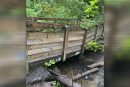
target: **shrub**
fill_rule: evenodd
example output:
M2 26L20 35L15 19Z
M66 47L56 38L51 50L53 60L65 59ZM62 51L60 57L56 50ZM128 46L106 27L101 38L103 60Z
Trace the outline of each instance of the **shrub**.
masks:
M95 41L91 41L93 42L89 42L86 46L86 50L87 49L91 51L96 52L102 51L103 46L99 43Z

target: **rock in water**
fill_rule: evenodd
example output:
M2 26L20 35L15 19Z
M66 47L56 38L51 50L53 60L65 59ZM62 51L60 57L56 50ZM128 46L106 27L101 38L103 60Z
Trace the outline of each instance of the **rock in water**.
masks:
M27 85L34 84L38 82L44 81L48 79L49 79L50 75L51 76L50 72L46 69L42 67L40 67L38 68L34 71L30 73L26 76L26 81Z

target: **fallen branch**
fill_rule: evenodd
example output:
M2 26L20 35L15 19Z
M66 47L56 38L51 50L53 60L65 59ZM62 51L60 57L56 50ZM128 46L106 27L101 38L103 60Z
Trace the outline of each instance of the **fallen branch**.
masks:
M98 71L100 69L97 68L93 68L95 69L89 70L81 74L77 75L73 78L73 81L77 80L87 75Z
M104 62L97 62L99 63L94 63L94 64L87 66L92 69L93 68L100 66L104 66Z

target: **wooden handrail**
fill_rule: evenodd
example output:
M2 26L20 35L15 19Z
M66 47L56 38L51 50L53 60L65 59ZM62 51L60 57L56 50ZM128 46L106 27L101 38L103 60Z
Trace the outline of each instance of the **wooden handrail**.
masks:
M48 20L55 21L55 20L59 21L57 20L62 21L75 21L80 19L74 18L46 18L34 17L27 17L27 20Z

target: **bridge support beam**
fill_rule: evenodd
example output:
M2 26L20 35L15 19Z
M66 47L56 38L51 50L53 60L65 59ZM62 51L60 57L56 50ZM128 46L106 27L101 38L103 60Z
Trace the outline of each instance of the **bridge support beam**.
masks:
M69 30L69 26L65 26L63 27L64 31L64 39L63 44L62 57L62 61L65 61L66 59L67 50L68 40Z
M81 51L79 57L80 58L84 57L83 56L85 44L87 39L87 35L88 29L84 29L83 42L82 40Z

